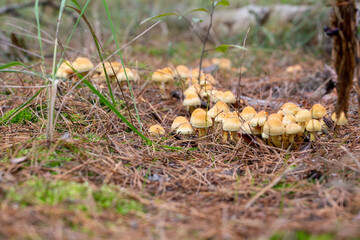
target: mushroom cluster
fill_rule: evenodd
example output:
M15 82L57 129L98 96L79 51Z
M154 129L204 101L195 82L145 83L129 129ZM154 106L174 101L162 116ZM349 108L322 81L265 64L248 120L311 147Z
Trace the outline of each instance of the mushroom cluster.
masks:
M311 142L316 141L316 136L322 133L327 127L323 119L327 114L325 107L320 104L314 104L310 110L298 107L295 103L285 103L278 112L270 114L264 111L256 112L254 108L250 106L243 108L241 112L236 111L232 111L228 104L219 100L207 111L200 108L193 110L191 115L190 122L187 118L180 116L175 119L171 127L171 131L176 134L185 135L194 135L197 133L199 137L203 137L209 134L221 134L223 142L236 142L241 140L243 135L250 135L259 139L263 139L266 144L280 148L288 148L292 146L297 142L301 142L305 137L309 137ZM338 120L334 114L333 119L338 126L348 124L344 114L341 114Z
M125 82L127 78L130 81L135 81L139 80L139 75L134 71L126 67L124 68L120 62L113 61L115 62L105 62L104 65L100 63L96 69L95 68L95 73L91 77L95 80L104 80L107 74L110 81L115 81L115 79L118 79L120 83ZM91 60L85 57L78 57L72 62L66 61L62 62L57 71L56 77L61 78L69 78L74 75L74 70L79 73L80 73L84 76L94 69L94 65Z

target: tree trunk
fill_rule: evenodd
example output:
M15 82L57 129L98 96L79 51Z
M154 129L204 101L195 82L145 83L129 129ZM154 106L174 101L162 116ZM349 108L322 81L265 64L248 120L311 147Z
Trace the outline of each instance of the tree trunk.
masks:
M348 109L350 93L352 89L356 62L355 53L356 55L356 43L357 39L356 34L357 30L356 25L356 9L354 0L333 0L333 10L330 17L330 25L333 30L338 31L333 37L332 62L338 76L337 91L338 97L335 110L338 117L342 111L346 116Z

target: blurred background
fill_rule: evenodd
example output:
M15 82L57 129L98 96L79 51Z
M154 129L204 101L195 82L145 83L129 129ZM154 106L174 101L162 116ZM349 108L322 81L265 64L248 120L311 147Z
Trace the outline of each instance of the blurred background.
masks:
M249 49L245 57L244 66L252 70L254 75L263 71L262 62L277 59L275 65L284 66L293 64L309 55L321 58L325 61L329 60L331 45L330 39L323 32L323 27L327 25L330 8L328 1L312 0L232 0L229 6L218 6L215 10L212 29L207 46L205 57L216 57L225 56L231 58L235 67L239 60L239 50L231 50L225 53L213 51L214 47L223 44L232 44L243 45L247 31L246 45ZM137 60L140 68L155 68L165 63L180 64L195 64L201 54L202 44L209 22L209 15L203 12L194 12L183 17L173 16L156 19L140 25L141 20L168 12L184 13L190 10L200 8L211 9L211 0L186 0L182 1L166 0L106 0L120 46L126 44L148 28L158 20L163 20L147 33L126 47L122 52L126 64L133 65ZM24 62L28 62L40 60L40 55L33 1L8 1L1 0L0 15L0 59L2 63L16 60ZM85 16L95 31L105 51L105 55L109 55L114 52L116 48L103 2L98 0L92 0L85 11ZM40 13L45 59L52 59L53 45L60 1L42 0L40 4ZM74 33L69 45L68 57L72 59L80 55L91 57L94 61L98 60L95 45L87 25L82 20ZM73 9L66 7L60 26L59 39L64 45L79 15ZM78 3L83 7L87 1L82 0ZM75 6L71 1L67 1L68 6Z

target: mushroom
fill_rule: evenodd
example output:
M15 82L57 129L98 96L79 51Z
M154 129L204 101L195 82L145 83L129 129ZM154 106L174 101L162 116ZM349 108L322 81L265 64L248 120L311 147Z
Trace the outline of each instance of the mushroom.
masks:
M166 83L172 80L174 75L172 70L170 70L172 69L167 67L165 68L156 70L152 75L152 81L153 81L160 85L160 89L164 91L165 89L165 83Z
M189 123L188 119L182 116L179 116L175 118L171 126L171 131L173 132L175 130L184 123Z
M299 109L298 113L295 115L295 119L298 124L299 124L301 128L301 132L298 134L303 135L301 134L305 131L306 125L306 123L311 120L311 114L309 110L305 109Z
M260 128L260 129L262 133L263 127L267 119L268 115L268 113L264 111L261 111L257 113L250 121L251 126L253 127Z
M288 114L284 116L282 120L283 125L285 126L292 123L296 123L296 119L294 115Z
M250 120L249 120L245 122L244 122L241 128L242 132L243 133L251 135L260 135L262 134L261 129L257 127L253 127L251 124Z
M235 141L237 141L238 140L237 133L241 128L241 124L242 124L240 120L237 116L232 113L228 113L223 119L222 124L223 122L222 128L223 126L223 139L226 143L228 134L227 132L230 132L230 138Z
M324 117L327 113L326 109L325 108L322 104L314 104L310 110L311 115L313 119L315 119L319 120Z
M165 131L163 127L159 125L153 125L149 128L148 132L149 132L151 136L161 136L165 135Z
M307 124L306 126L306 130L310 133L310 141L315 141L316 139L316 132L322 131L321 130L321 125L319 121L315 119L311 119Z
M348 123L348 121L343 111L340 113L340 117L338 119L336 113L333 113L331 117L331 118L336 124L336 126L340 126L347 125Z
M296 115L297 111L298 113L299 108L296 104L289 102L284 104L283 104L281 108L283 116L284 115L290 114L292 115Z
M263 132L269 136L270 136L270 141L277 147L281 148L282 144L282 140L281 135L283 135L285 129L280 119L279 119L275 117L274 118L268 119L263 128Z
M253 107L249 106L248 106L244 108L241 113L240 116L243 120L243 121L247 121L252 119L257 113Z
M214 120L216 116L220 114L221 113L229 113L230 111L230 110L227 105L223 102L222 101L219 101L208 111L208 115ZM217 127L217 123L215 121L214 123L214 129L218 128Z
M70 62L69 61L65 61L63 62L62 62L57 71L55 76L61 78L67 78L72 74L74 73L70 66Z
M198 95L194 92L190 92L185 95L185 98L183 102L183 105L187 107L190 114L192 114L196 107L201 105L201 100Z
M288 140L291 145L294 141L296 134L298 134L302 130L300 125L299 125L295 123L291 123L287 125L286 125L285 129L285 133L288 137Z
M75 70L77 73L81 73L81 75L85 76L88 72L92 70L94 67L93 63L87 58L85 57L78 57L73 61L72 66Z
M207 128L212 126L212 121L210 117L205 110L202 109L202 111L196 111L199 109L196 109L191 116L191 117L190 121L192 126L197 129L198 129L199 137L202 137L206 135L206 130Z
M230 91L225 91L223 94L223 96L222 101L227 104L229 105L227 106L231 106L231 104L235 104L236 103L236 99L234 94Z
M129 81L137 81L139 78L140 77L129 68L125 68L125 70L124 72L124 68L120 68L120 69L117 75L116 75L118 80L121 82L126 82L128 78Z
M190 123L189 122L185 122L183 123L176 128L176 134L187 135L192 135L194 134L194 130Z
M190 77L191 75L190 70L184 65L178 65L176 68L176 74L181 78L186 79Z

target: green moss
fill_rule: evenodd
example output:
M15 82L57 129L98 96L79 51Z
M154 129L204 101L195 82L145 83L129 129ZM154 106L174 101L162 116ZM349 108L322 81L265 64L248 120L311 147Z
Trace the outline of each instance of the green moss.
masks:
M6 198L10 201L18 204L22 207L40 205L47 205L54 206L61 205L68 209L84 211L88 211L94 207L89 201L89 199L94 199L96 211L102 211L111 209L115 209L118 214L127 214L134 211L143 212L145 207L137 201L126 198L113 186L105 185L99 188L95 188L89 185L87 182L83 183L64 181L50 181L43 179L34 178L17 186L11 188L6 194Z
M11 118L9 122L11 123L20 124L24 124L29 121L36 122L38 119L29 108L25 108L25 109L21 111L12 118ZM7 112L0 118L0 122L5 119L13 113L14 113L16 109L14 109Z

